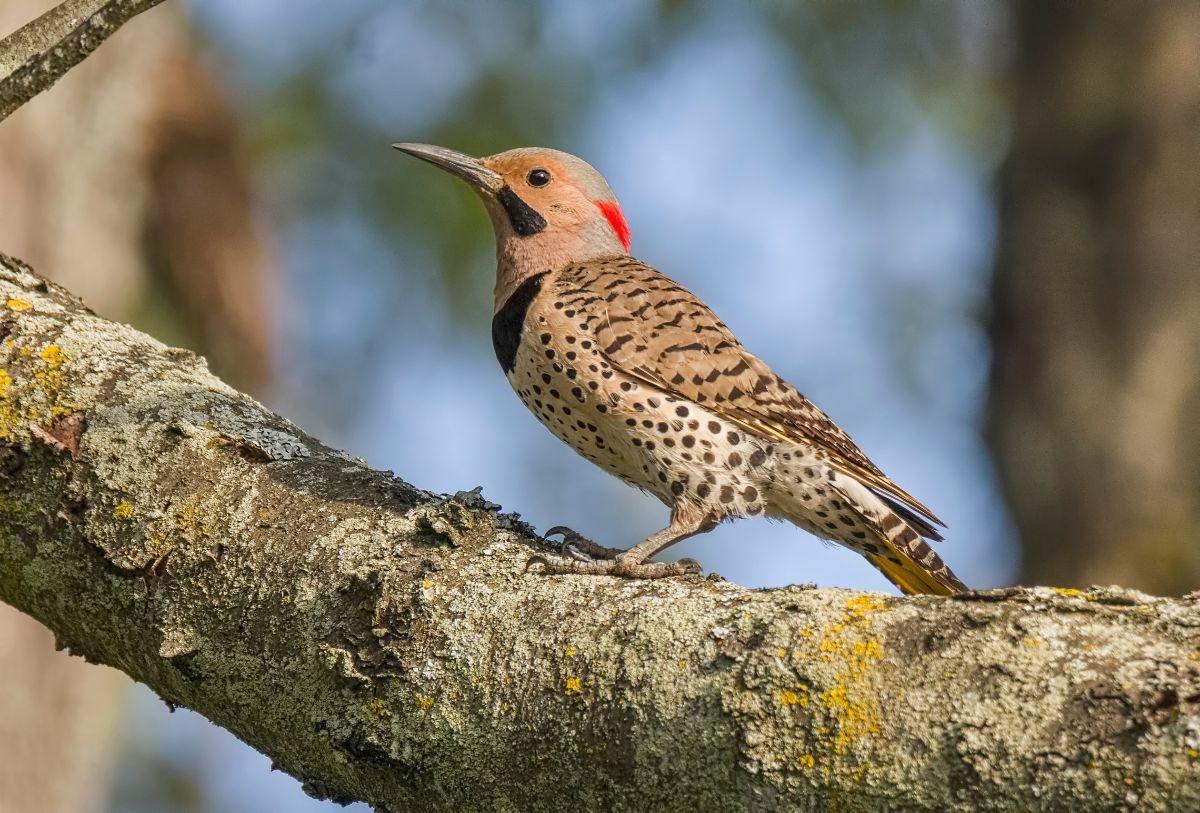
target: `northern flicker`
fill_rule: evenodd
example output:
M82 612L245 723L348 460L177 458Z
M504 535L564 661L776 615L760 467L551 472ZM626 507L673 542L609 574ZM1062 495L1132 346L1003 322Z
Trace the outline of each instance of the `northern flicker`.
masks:
M520 399L551 432L596 465L663 501L671 509L670 526L625 551L603 548L562 527L565 556L542 562L548 572L653 578L699 572L695 561L651 562L650 558L670 545L732 519L759 515L782 519L861 554L905 593L949 594L967 589L924 540L941 540L938 517L889 478L823 412L747 350L707 306L682 286L629 255L630 231L610 187L598 171L577 157L553 149L521 148L480 159L433 145L403 143L392 146L464 179L482 199L495 231L498 266L494 293L493 344L500 365Z

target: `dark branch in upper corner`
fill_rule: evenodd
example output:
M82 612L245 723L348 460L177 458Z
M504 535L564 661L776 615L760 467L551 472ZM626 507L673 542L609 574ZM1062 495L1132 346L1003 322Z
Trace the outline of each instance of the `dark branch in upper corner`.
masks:
M6 37L0 41L0 122L38 94L51 86L68 71L83 60L131 18L159 4L160 0L67 0Z

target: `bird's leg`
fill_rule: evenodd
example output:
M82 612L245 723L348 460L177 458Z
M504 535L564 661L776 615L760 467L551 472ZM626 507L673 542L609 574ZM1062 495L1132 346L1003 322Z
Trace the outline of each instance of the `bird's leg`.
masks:
M590 561L594 559L613 559L625 551L621 549L605 547L581 535L568 527L559 525L547 530L542 537L547 538L556 535L561 535L563 540L559 548L560 552L575 559L583 561Z
M534 556L528 564L540 563L545 574L611 575L647 579L702 573L700 565L692 559L684 559L670 563L645 561L672 544L715 527L718 521L702 509L691 506L676 506L672 513L671 524L628 550L620 552L613 558L585 560Z

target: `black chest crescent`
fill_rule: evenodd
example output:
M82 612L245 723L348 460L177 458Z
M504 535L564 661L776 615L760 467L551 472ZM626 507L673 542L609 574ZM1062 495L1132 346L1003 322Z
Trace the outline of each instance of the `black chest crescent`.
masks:
M526 315L530 306L540 291L546 273L542 273L525 280L494 315L492 322L492 339L497 358L505 373L511 373L514 367Z

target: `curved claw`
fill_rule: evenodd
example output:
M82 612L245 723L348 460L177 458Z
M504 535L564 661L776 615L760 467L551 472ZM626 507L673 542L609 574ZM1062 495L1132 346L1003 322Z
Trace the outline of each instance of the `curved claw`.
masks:
M590 541L574 530L566 526L559 525L551 528L542 535L549 541L549 537L557 535L562 536L562 541L558 546L560 552L570 555L575 555L570 550L580 542L588 543ZM579 550L576 546L575 550Z
M562 542L557 546L560 553L571 559L582 562L590 562L596 559L610 559L618 555L621 551L604 547L568 527L559 525L548 529L542 536L549 541L549 537L557 535L562 536Z

